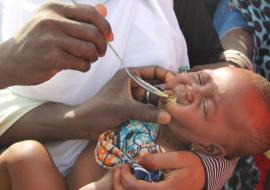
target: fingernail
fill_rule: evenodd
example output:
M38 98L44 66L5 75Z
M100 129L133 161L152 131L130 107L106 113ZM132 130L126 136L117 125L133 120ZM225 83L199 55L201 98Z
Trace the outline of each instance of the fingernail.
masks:
M108 37L107 36L107 41L111 42L112 41L114 40L114 36L113 33L110 33Z
M105 6L103 5L105 4L100 4L102 3L95 5L95 8L100 15L104 17L107 15L107 10Z
M161 111L158 116L158 122L159 124L163 124L164 125L169 123L171 119L171 116L169 115L170 114L164 111Z

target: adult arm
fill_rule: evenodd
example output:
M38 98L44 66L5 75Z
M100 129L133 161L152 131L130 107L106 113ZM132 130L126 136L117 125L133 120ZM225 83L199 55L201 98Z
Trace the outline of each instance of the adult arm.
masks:
M133 98L133 95L138 100L142 100L143 93L144 91L133 82L131 80L123 70L120 70L98 93L98 94L82 104L74 107L55 103L46 103L31 110L21 118L17 118L13 125L0 137L0 145L8 145L17 141L27 139L33 139L41 141L57 141L67 139L82 139L97 138L102 131L117 127L123 122L129 119L134 119L161 123L165 124L170 121L170 117L168 113L150 104L143 104ZM172 77L172 74L166 70L159 67L154 66L152 67L147 67L134 70L137 75L149 81L158 81L163 82ZM15 113L11 111L12 112L7 112L7 116L2 118L2 120L11 117Z
M225 0L220 0L213 20L214 26L218 33L224 51L229 50L235 50L240 52L249 59L252 59L254 45L252 36L250 32L250 29L247 24L243 17L236 9L229 5L229 1ZM238 57L239 60L237 63L228 62L223 59L219 61L218 59L215 64L197 65L190 70L195 71L206 69L214 69L222 67L231 66L243 67L243 64L239 64L239 61L244 63L249 64L242 57ZM233 59L228 58L229 61ZM218 57L222 56L220 54Z
M226 50L234 50L233 57L237 56L237 60L229 58L232 56L227 52L226 59L222 58L221 63L220 61L216 64L212 65L198 66L192 69L195 70L201 70L206 68L213 69L217 68L221 66L234 66L246 68L251 69L252 67L252 63L246 59L252 59L254 45L253 43L253 39L251 34L251 30L241 14L232 6L228 0L220 0L217 7L216 12L214 16L213 22L216 29L221 40L222 45L224 49L224 55L226 54ZM239 56L235 54L244 54ZM223 61L227 60L227 62Z
M226 33L224 37L220 39L223 46L224 50L228 50L233 49L241 52L246 55L249 59L252 59L253 51L253 46L254 48L252 36L246 29L236 28L238 29L232 29Z
M232 66L226 62L218 60L224 50L232 49L240 51L250 58L251 58L253 51L253 41L247 25L240 13L233 9L229 12L227 4L224 8L224 1L219 1L217 11L226 9L226 15L220 15L216 12L214 19L214 26L212 20L205 8L203 1L189 0L174 1L174 9L181 29L186 40L191 69L195 71L205 69L214 69L227 66Z
M251 30L247 23L247 22L238 10L234 8L234 7L230 1L226 0L220 0L217 7L213 20L214 25L218 33L220 39L223 46L224 50L231 49L237 50L243 53L250 58L252 57L253 49L253 41L251 33Z
M11 38L0 45L0 89L14 85L32 85L39 84L51 78L58 72L62 70L69 69L85 72L89 70L91 63L96 61L99 57L105 54L107 45L106 42L112 40L112 32L109 24L104 17L106 13L102 16L93 6L54 3L50 2L43 5L34 17ZM106 12L105 6L104 11Z

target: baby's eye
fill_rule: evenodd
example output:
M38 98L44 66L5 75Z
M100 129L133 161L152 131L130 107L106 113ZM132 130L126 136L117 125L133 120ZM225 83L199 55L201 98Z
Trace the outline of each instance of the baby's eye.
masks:
M202 106L204 119L207 119L208 113L208 109L206 99L203 99L202 102ZM197 77L198 75L198 80L200 85L203 85L202 76L200 72L199 71Z
M198 71L197 77L198 75L198 80L200 85L202 85L202 81L200 73Z
M198 80L200 85L206 85L207 81L207 77L204 72L198 72L197 77L198 75Z
M203 110L204 118L207 119L208 115L208 105L206 100L204 98L203 103Z

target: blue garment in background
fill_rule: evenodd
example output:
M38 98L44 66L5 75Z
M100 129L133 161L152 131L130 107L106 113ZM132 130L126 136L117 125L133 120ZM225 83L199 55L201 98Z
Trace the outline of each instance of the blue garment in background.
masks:
M238 10L235 9L228 0L219 0L219 3L215 12L213 20L214 26L216 29L220 38L224 37L225 34L231 30L237 28L243 28L249 31L250 31L249 27L247 23L244 19L243 17Z

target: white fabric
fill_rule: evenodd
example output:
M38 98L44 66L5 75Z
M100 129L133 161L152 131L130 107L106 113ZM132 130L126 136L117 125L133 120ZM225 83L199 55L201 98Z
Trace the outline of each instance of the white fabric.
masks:
M45 145L49 152L55 164L62 175L66 176L73 165L77 159L80 154L88 144L89 142L89 140L68 140L68 141L52 143L49 143L45 144Z
M128 67L134 67L152 65L158 65L173 71L177 71L180 66L189 66L188 60L186 44L183 36L178 26L176 18L173 11L172 1L164 0L107 0L106 5L108 12L107 18L111 25L115 38L112 44L123 58ZM108 48L106 56L100 59L92 66L90 71L86 73L82 73L75 71L63 71L59 73L52 79L38 86L26 87L11 87L12 91L21 95L44 101L48 101L59 102L70 105L77 105L85 101L95 95L99 90L115 73L121 67L117 59ZM3 0L3 12L1 33L3 41L9 39L30 17L34 15L38 8L46 0ZM58 167L64 175L77 158L81 151L86 146L87 141L82 140L80 141L67 141L63 143L56 143L48 146ZM99 2L105 2L96 0L78 0L78 2L93 5ZM61 2L70 2L67 0L58 0Z
M134 66L159 65L171 70L177 71L180 64L187 65L188 61L186 51L186 46L179 28L176 23L176 19L170 1L158 0L120 0L114 1L110 0L106 5L108 9L108 14L107 18L111 24L114 33L115 39L112 44L123 57L125 62L129 66ZM51 80L40 85L32 87L13 87L12 90L21 95L45 101L50 101L59 102L71 105L75 105L84 102L92 96L96 94L99 89L111 78L120 67L118 61L109 49L106 56L97 61L92 67L90 71L86 73L82 73L75 71L64 71L58 74ZM14 35L16 29L22 26L35 12L43 1L41 0L4 0L3 31L3 39L5 40ZM80 2L95 2L91 4L96 4L98 1L85 0Z
M31 99L16 95L8 90L9 89L3 89L1 90L0 91L0 136L2 135L15 123L27 113L37 107L43 104L44 102Z

